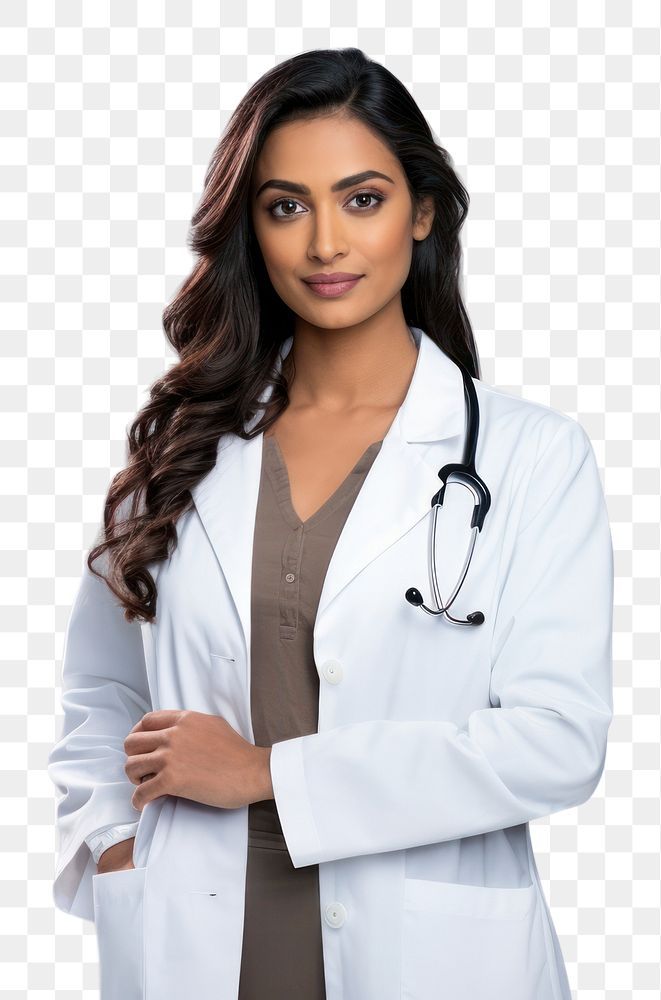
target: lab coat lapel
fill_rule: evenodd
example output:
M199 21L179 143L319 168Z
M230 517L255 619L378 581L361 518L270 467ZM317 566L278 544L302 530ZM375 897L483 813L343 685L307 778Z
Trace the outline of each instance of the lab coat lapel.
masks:
M233 599L243 630L247 653L250 648L250 621L253 538L260 479L263 433L247 441L233 434L227 434L219 441L217 462L211 471L192 488L191 493L205 531L213 548Z
M408 392L390 427L346 519L327 569L317 611L318 618L335 598L365 566L396 541L429 512L431 496L439 488L438 469L447 461L460 461L464 419L463 381L460 370L424 331L410 327L420 350ZM250 645L251 576L254 528L261 469L263 433L247 440L230 433L220 439L216 464L191 490L196 508L225 577L241 622L248 652ZM293 342L290 336L283 344L275 367L279 369ZM262 416L261 409L245 427L250 430ZM269 400L270 387L260 396L260 403ZM452 448L443 448L444 442L451 440Z
M430 512L431 498L441 485L438 475L439 468L447 461L461 461L461 442L464 426L463 380L460 370L427 334L417 328L410 328L419 346L418 358L407 394L357 495L338 538L327 569L317 610L318 619L336 596L374 559L393 544Z

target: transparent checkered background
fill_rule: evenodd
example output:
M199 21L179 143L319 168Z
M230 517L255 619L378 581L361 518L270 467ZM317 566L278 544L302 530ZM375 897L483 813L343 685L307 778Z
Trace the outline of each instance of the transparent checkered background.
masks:
M61 725L59 680L64 629L110 478L125 463L125 433L151 382L174 360L161 331L161 312L192 265L185 239L209 157L231 111L252 81L283 58L308 48L357 45L393 70L412 90L439 139L449 150L473 200L464 233L465 294L488 382L578 417L593 441L607 497L615 552L614 716L603 780L588 803L530 824L536 855L577 1000L618 1000L660 997L659 543L660 361L660 47L659 5L655 2L513 3L278 2L217 4L196 2L99 3L6 1L0 7L1 470L2 704L0 991L6 1000L36 996L72 1000L97 997L98 969L94 925L55 911L51 896L55 852L54 795L44 764Z

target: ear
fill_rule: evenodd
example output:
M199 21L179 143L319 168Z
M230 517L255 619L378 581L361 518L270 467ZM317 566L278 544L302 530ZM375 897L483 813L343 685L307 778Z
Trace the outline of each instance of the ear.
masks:
M433 224L435 213L433 198L430 194L421 198L417 205L416 211L413 224L412 235L415 240L423 240L428 236Z

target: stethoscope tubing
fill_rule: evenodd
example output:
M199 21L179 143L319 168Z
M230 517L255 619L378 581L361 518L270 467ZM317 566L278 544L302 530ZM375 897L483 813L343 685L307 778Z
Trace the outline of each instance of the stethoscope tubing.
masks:
M484 613L476 610L463 619L453 617L449 611L461 588L470 565L478 533L482 528L491 503L491 498L488 488L476 471L475 462L479 432L479 406L471 375L463 365L454 359L462 374L466 411L466 427L462 463L448 463L439 470L438 475L442 483L441 489L432 497L431 505L433 512L429 558L430 575L436 608L426 607L418 588L409 588L405 595L407 601L431 615L445 615L448 621L458 625L479 625L485 621ZM443 605L436 569L436 529L438 513L443 504L446 484L451 480L463 486L472 492L475 501L471 523L471 537L459 580L447 603Z

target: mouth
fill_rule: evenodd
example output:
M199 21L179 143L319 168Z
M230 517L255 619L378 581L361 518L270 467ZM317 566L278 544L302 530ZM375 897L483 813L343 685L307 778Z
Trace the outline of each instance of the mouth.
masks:
M328 298L341 296L355 286L361 279L365 275L350 275L342 273L325 276L323 275L313 276L307 279L302 279L304 283L313 293L319 296Z

